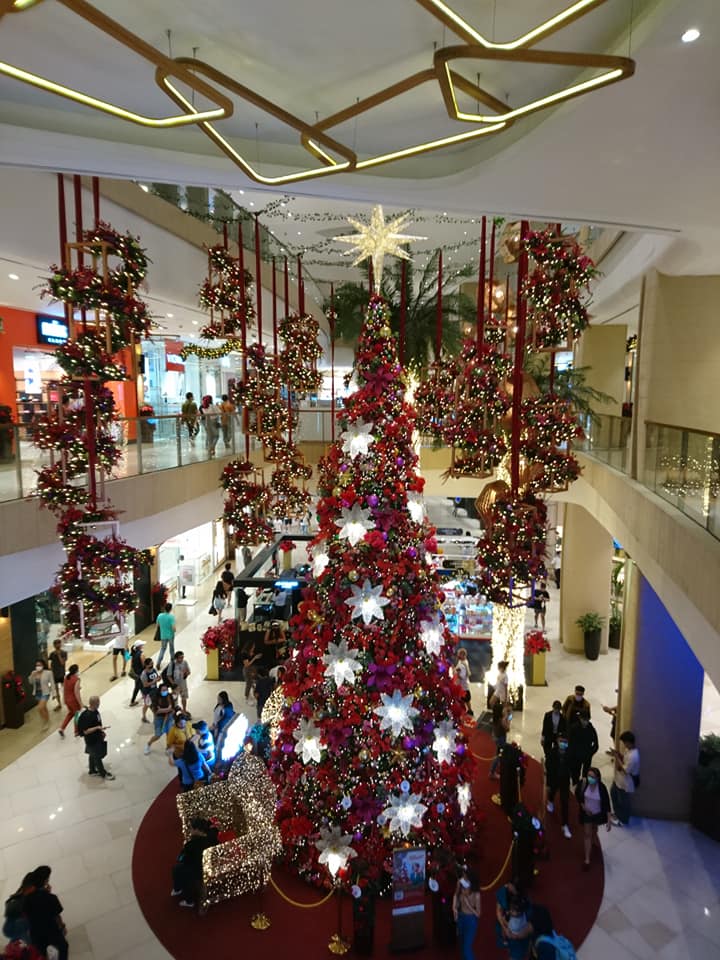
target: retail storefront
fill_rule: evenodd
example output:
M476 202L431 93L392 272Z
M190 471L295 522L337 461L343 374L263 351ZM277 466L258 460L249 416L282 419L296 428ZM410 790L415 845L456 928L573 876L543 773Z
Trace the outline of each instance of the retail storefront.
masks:
M153 341L144 341L142 345L144 398L158 414L171 414L179 411L187 392L192 392L197 400L208 394L217 399L225 393L229 393L232 382L240 377L240 360L237 354L219 358L201 358L189 355L184 361L180 355L184 344L181 340L164 339Z
M218 519L191 529L172 538L159 545L156 556L156 581L167 589L169 600L183 603L192 604L196 602L200 588L213 576L217 567L224 563L227 553L227 539L223 519Z

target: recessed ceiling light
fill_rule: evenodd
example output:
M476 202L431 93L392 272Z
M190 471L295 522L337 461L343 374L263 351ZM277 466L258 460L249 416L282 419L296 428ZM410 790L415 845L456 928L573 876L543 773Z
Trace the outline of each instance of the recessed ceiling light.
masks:
M19 277L20 276L15 273L9 273L8 276L9 279L16 281L20 279Z
M192 323L194 325L198 325L198 321L197 320L193 320Z
M148 193L150 189L148 185L144 184L140 183L142 184L139 184L140 189L145 192Z
M249 204L249 206L254 206L254 202L252 201L250 201Z
M700 31L696 28L690 28L683 33L681 38L684 43L690 43L695 41L701 36Z
M175 316L174 315L173 313L167 313L166 316L166 318L171 319Z
M298 230L297 235L300 236L302 235L300 230L299 232Z

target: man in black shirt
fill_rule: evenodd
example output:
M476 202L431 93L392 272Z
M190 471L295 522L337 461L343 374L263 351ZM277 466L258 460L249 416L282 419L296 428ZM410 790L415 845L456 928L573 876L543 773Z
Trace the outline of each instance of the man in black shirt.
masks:
M65 926L61 918L63 908L59 900L52 892L49 882L51 871L49 866L40 866L33 872L34 888L25 898L24 907L25 915L29 923L31 943L45 956L47 949L51 944L58 952L59 960L68 960L68 945L65 935Z
M200 818L196 818L191 821L191 827L189 839L185 844L172 871L173 885L172 896L181 896L180 906L193 908L201 891L203 879L203 856L204 850L217 844L217 832L208 821Z
M89 699L88 707L78 717L78 735L83 736L85 740L85 751L88 755L89 763L89 775L96 775L108 780L114 780L115 776L104 768L103 759L107 753L107 745L105 731L109 728L102 725L101 717L99 711L100 697L94 696Z

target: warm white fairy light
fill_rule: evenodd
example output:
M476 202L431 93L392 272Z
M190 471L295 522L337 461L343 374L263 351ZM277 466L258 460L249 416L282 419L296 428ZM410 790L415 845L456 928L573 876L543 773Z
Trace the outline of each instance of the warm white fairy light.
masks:
M497 662L504 660L508 662L507 673L510 691L514 691L524 684L524 636L525 606L509 607L500 604L493 604L492 636L493 660L492 668L486 674L486 680L494 684L497 678Z

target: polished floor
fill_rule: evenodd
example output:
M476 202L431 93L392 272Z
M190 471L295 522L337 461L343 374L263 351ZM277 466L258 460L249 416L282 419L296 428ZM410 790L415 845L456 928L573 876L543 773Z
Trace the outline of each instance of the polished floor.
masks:
M169 956L154 938L135 901L129 868L136 830L149 804L174 774L158 742L148 757L142 754L151 729L140 721L140 708L127 705L132 686L128 678L109 683L110 667L107 657L83 673L84 694L100 693L103 722L110 725L108 762L117 778L113 783L88 777L83 747L70 736L61 741L56 731L60 714L52 714L51 730L43 735L34 710L22 731L0 730L0 793L3 815L0 821L0 893L6 898L27 870L45 862L53 867L52 886L64 905L73 960L153 960ZM579 952L580 960L713 960L720 957L720 847L685 824L635 820L630 828L602 834L607 883L598 921ZM585 683L603 746L609 739L609 720L599 706L612 702L617 681L617 655L614 651L591 664L581 656L566 654L557 640L557 593L552 587L548 626L553 648L548 658L548 688L530 688L525 711L513 719L513 734L531 754L538 755L540 717L556 696L565 696L577 682ZM184 650L192 668L189 706L194 718L209 717L219 686L204 680L204 660L198 639L210 620L205 602L192 607L177 607L179 634L175 648ZM704 707L704 727L720 730L720 700L709 685ZM241 684L224 684L237 708L246 709ZM158 898L169 895L169 877L157 876ZM477 957L495 956L494 946L477 944Z

